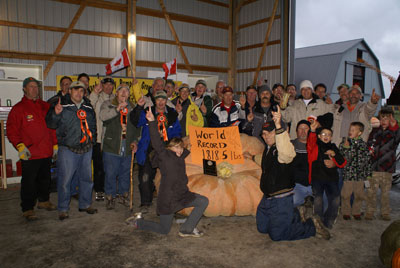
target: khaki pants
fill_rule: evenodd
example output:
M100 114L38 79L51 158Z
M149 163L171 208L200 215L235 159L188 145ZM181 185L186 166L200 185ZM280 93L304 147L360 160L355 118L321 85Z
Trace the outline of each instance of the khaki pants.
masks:
M381 215L388 215L389 217L390 212L389 193L391 188L392 182L392 174L387 172L373 172L372 176L369 180L370 186L367 190L367 215L374 216L376 210L377 196L377 191L380 186L381 189Z
M365 197L364 192L364 181L344 181L341 193L341 209L342 215L360 215L361 213L362 201L363 201ZM354 198L353 205L351 208L350 200L352 192L353 194L354 192Z

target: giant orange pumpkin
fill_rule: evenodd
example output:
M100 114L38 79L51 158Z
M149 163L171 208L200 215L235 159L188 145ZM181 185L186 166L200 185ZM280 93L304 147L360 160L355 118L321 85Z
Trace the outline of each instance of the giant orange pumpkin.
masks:
M257 207L263 195L259 186L260 182L261 170L260 166L250 159L245 159L243 164L233 166L232 175L227 178L217 177L203 174L203 166L193 163L189 154L186 160L186 172L188 176L188 186L191 191L206 196L209 200L209 205L204 214L206 216L212 217L217 216L234 216L255 215ZM264 144L256 138L241 133L241 140L243 153L247 151L250 155L260 157L264 149ZM158 190L161 177L159 171L157 171L155 183ZM192 208L181 210L182 214L188 215Z

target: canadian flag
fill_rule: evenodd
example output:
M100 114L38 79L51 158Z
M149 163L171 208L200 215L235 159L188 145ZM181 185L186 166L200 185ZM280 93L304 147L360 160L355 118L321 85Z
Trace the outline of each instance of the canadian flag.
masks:
M109 75L115 72L130 66L130 62L126 48L123 51L108 64L106 66L106 75Z
M163 68L165 72L165 79L167 79L168 75L175 74L176 74L177 67L176 58L174 60L163 64Z

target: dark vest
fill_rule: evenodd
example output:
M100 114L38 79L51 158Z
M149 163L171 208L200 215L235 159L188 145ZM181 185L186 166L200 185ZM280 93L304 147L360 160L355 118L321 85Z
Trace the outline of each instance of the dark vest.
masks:
M293 188L295 184L294 181L292 163L287 164L283 164L278 162L278 153L275 143L270 149L266 148L263 153L262 162L262 173L260 183L260 187L262 192L267 196L269 196L274 193L286 189Z

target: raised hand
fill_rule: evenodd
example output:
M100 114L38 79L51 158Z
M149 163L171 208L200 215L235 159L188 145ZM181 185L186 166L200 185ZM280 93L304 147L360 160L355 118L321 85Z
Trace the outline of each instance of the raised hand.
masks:
M346 147L349 147L350 145L349 140L346 136L344 139L344 144L342 144Z
M205 115L207 112L207 108L204 104L204 101L203 101L200 107L200 111Z
M257 87L261 87L263 84L263 80L261 77L257 82Z
M331 99L329 94L327 94L325 99L325 103L330 104L334 103L333 102L332 99Z
M61 98L59 98L59 100L54 109L57 116L58 115L63 111L63 106L61 104Z
M239 101L240 104L242 109L246 108L245 107L246 102L246 98L244 94L241 94Z
M146 112L146 119L150 122L154 121L155 120L154 115L152 112L150 106L149 108Z
M371 101L373 104L377 104L379 100L381 97L377 94L375 92L375 88L373 88L371 97Z
M279 106L277 104L277 112L275 112L271 111L272 115L272 118L275 124L276 128L277 129L281 128L281 110Z
M320 125L318 121L316 120L312 120L310 127L312 132L315 132L316 130Z
M175 109L177 113L181 113L183 108L182 107L181 102L180 104L180 99L178 99L177 102L176 106L175 104Z
M125 108L125 106L126 108L128 103L126 101L122 101L124 102L119 103L116 109L118 110L116 111L119 111Z
M192 111L191 119L195 122L199 121L198 120L198 117L194 108Z
M94 87L93 92L97 94L98 94L102 91L102 87L101 84L96 84Z
M392 114L391 114L389 118L389 123L391 127L394 127L395 126L397 122L395 118L394 118Z

